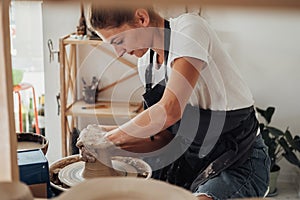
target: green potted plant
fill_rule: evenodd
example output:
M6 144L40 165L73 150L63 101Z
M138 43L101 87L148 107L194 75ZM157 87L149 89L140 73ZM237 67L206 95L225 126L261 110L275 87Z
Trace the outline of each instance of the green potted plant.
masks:
M275 107L269 107L265 110L256 107L256 111L261 115L265 122L260 122L259 127L263 138L265 143L268 147L268 153L271 160L270 174L269 195L267 196L273 196L277 194L277 190L276 186L277 180L278 174L279 176L280 167L278 163L283 157L289 162L294 165L298 166L300 169L300 161L295 153L300 151L300 139L299 134L293 137L287 126L285 132L279 129L270 125L272 117L275 111Z

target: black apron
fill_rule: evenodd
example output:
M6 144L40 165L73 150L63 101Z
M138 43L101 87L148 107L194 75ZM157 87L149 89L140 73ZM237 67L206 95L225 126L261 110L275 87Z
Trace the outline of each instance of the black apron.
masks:
M176 145L170 148L172 155L168 154L168 156L160 158L160 163L164 160L175 160L174 162L158 170L153 171L152 178L162 180L194 191L200 185L207 181L207 180L216 176L222 171L228 168L233 168L243 163L248 157L251 152L253 144L255 140L258 127L258 123L253 106L247 108L231 111L218 111L206 110L187 104L182 117L180 121L168 128L171 133L175 135L173 143ZM164 57L165 79L160 82L152 88L152 72L154 51L150 49L150 63L146 69L145 75L146 91L143 95L145 109L152 106L160 100L163 95L168 78L167 73L167 65L170 41L170 29L169 22L165 20L164 49ZM151 166L156 163L151 163L151 159L145 159ZM152 135L151 140L156 139Z

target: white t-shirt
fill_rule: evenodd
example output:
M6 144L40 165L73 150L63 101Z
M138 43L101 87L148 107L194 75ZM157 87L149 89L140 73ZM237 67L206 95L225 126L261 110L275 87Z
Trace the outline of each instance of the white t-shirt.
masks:
M194 91L188 102L189 103L194 106L199 106L200 108L214 110L233 110L248 107L254 104L254 101L251 93L230 57L224 50L221 43L216 34L209 26L207 22L203 18L196 14L184 14L174 19L170 19L171 35L169 55L167 67L168 67L168 75L170 78L171 68L171 64L176 58L185 57L191 57L199 59L205 62L205 66L200 72L199 78L195 86ZM143 57L139 59L138 64L139 74L142 82L145 84L145 70L149 63L150 51L148 51ZM153 81L154 85L161 81L164 77L165 67L154 66L153 71ZM156 61L156 53L153 60Z

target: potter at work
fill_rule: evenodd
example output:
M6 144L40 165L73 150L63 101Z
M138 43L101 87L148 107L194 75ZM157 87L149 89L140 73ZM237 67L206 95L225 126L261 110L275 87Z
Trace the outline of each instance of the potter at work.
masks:
M122 56L126 53L139 57L138 68L141 80L144 84L145 90L144 97L144 110L131 120L121 125L116 126L90 125L81 132L77 144L81 150L82 160L88 163L102 163L107 166L111 166L109 157L119 155L129 155L143 159L150 165L153 171L152 178L176 185L190 191L199 199L222 199L264 196L268 188L270 160L267 154L267 149L258 130L258 123L253 105L254 101L251 93L228 54L224 50L221 43L216 34L202 17L196 14L184 14L174 19L164 19L151 8L135 8L127 9L115 7L110 8L95 4L91 8L90 23L97 34L106 42L113 46L118 56Z
M99 160L94 159L93 162L82 162L87 161L84 156L80 159L79 155L75 155L64 158L51 164L50 169L50 178L52 186L60 191L67 191L71 187L75 186L88 179L99 177L130 177L143 178L147 179L151 177L151 167L145 162L141 159L121 156L116 156L112 157L112 151L116 149L114 145L109 141L105 138L106 132L102 128L97 125L90 125L82 131L82 136L86 142L86 145L93 147L93 151L90 152L96 157L99 157ZM85 150L83 149L83 154L85 154ZM81 145L79 141L77 145ZM90 157L91 160L95 157Z

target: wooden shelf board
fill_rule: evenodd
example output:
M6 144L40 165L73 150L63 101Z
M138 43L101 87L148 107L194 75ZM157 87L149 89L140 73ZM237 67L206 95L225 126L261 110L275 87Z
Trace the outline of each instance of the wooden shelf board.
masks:
M69 116L81 116L90 117L94 116L101 117L133 117L137 115L134 111L138 109L141 104L142 103L136 103L132 104L127 102L101 102L101 101L96 103L96 106L100 105L104 106L99 108L94 108L95 104L88 104L83 101L77 101L66 111L66 115ZM83 109L83 107L87 107L90 109Z
M66 44L83 44L96 45L100 45L102 42L102 40L92 40L88 38L82 39L75 39L68 37L65 39L64 39L63 43Z

